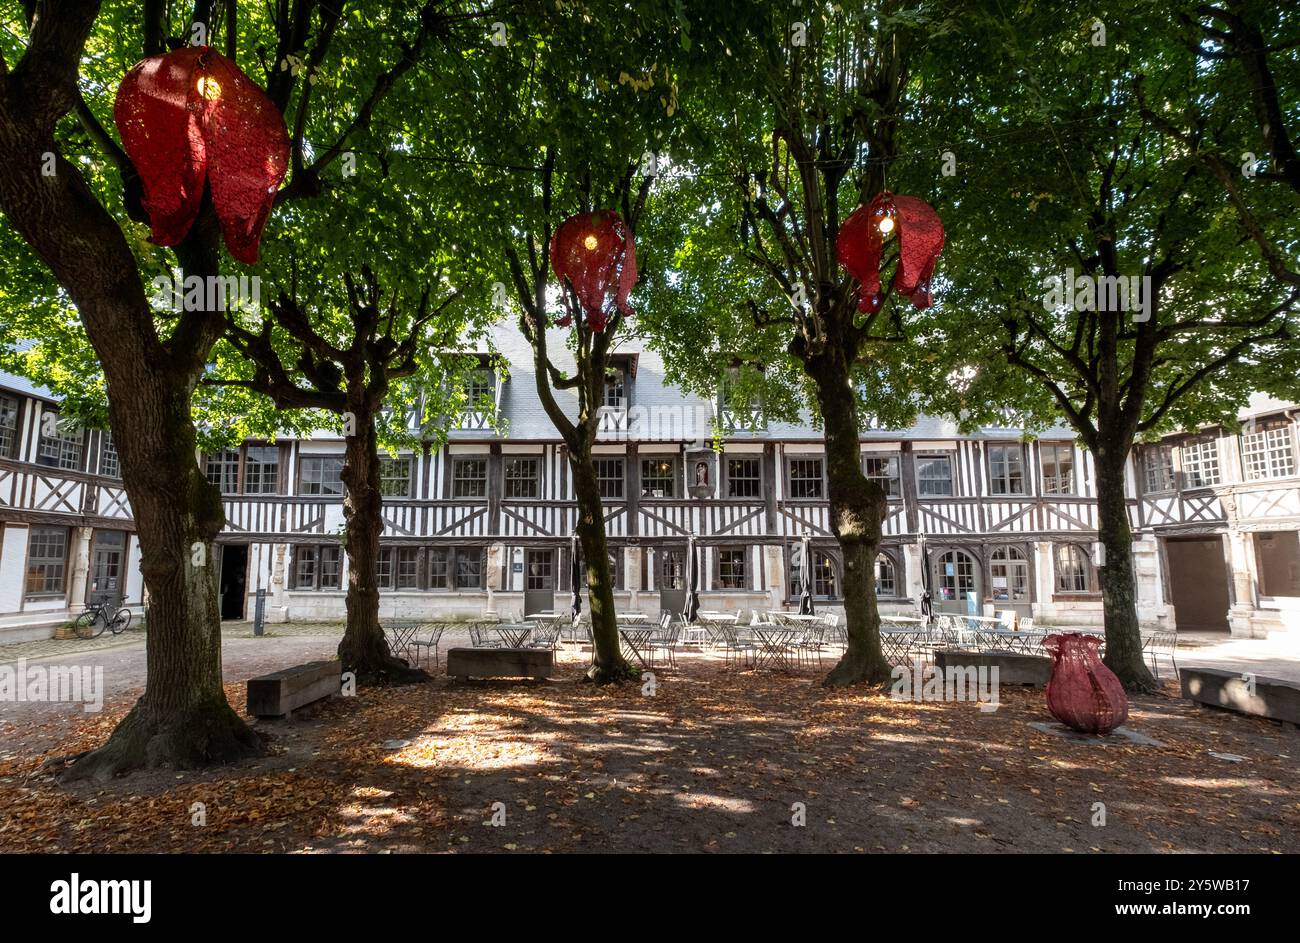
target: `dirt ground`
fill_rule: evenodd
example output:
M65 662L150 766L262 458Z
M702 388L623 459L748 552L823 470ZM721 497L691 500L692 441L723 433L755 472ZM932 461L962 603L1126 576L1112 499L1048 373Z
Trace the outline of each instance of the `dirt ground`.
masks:
M220 771L139 773L104 784L59 785L41 761L100 743L139 692L115 697L101 714L33 721L5 731L7 759L0 760L0 851L528 852L670 851L999 852L1298 852L1300 844L1300 732L1268 722L1198 708L1174 697L1135 700L1128 725L1163 745L1077 743L1035 731L1028 722L1048 720L1041 691L1003 688L1001 709L987 714L968 702L915 703L865 691L824 691L814 668L790 674L734 670L700 657L658 672L653 697L636 685L603 690L578 682L580 655L569 654L558 679L548 683L455 684L439 674L430 683L331 699L290 720L255 724L268 738L268 756ZM228 698L242 707L244 679L228 670Z

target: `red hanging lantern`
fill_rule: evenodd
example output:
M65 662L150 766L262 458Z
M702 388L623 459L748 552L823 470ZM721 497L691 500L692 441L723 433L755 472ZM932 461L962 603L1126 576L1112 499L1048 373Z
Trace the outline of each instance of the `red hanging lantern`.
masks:
M587 322L594 331L603 331L609 317L608 301L612 291L615 308L629 317L632 313L627 299L637 279L634 236L616 211L609 209L575 215L564 221L553 234L550 249L553 270L558 278L569 280L578 299ZM557 322L563 326L570 324L572 319L568 315Z
M1108 734L1126 721L1128 714L1127 697L1117 676L1100 661L1098 651L1102 640L1090 634L1054 634L1046 637L1042 644L1052 657L1052 675L1046 687L1047 706L1053 716L1070 728L1083 733Z
M125 76L117 93L114 116L126 151L142 180L144 209L149 215L153 243L174 247L186 237L197 215L207 181L226 245L234 258L249 265L257 262L260 238L289 162L289 141L280 112L262 90L230 60L209 47L187 47L139 61Z
M895 234L899 241L899 258L894 281L894 290L910 298L915 308L931 307L930 281L945 238L942 221L932 207L916 197L894 195L885 190L876 196L871 203L854 211L842 224L838 235L837 261L861 283L858 290L859 311L879 312L883 299L879 272L884 243Z

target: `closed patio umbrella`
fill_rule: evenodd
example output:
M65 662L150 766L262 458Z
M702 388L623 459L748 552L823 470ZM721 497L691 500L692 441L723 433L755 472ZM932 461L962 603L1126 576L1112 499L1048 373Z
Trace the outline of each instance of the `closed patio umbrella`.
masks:
M684 622L688 623L694 623L698 615L700 604L698 595L700 579L699 568L694 538L692 535L688 540L687 559L687 582L685 608L683 614Z
M799 571L799 580L801 589L799 601L799 615L814 615L814 607L812 590L813 566L810 535L805 534L801 540L801 555Z
M930 560L924 533L918 536L921 553L921 573L923 590L920 605L921 615L927 622L933 617L933 603L929 584Z
M571 613L572 621L576 623L580 617L582 606L581 602L582 568L578 545L577 535L575 533L571 539L571 582L572 592Z

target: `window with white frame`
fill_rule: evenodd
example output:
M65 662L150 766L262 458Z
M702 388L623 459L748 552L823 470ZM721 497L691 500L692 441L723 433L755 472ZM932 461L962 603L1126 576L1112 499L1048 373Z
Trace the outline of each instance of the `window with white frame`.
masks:
M989 464L989 475L990 495L1021 495L1025 493L1024 470L1024 445L1018 444L988 444L987 449Z
M103 431L101 438L99 469L99 474L106 477L115 478L121 478L120 460L110 431Z
M1185 444L1181 448L1181 461L1184 486L1188 488L1202 488L1218 485L1221 479L1216 440L1208 439Z
M380 459L380 473L381 495L385 497L404 498L410 498L412 490L412 460L408 457L385 457Z
M664 549L659 552L659 579L658 588L662 590L680 590L685 588L685 554L683 550Z
M319 545L302 545L295 547L294 552L292 587L296 590L337 590L341 588L343 554L342 549L337 543Z
M483 566L484 548L446 547L433 547L426 551L428 582L428 589L436 590L480 589L483 585Z
M593 460L601 498L620 499L625 496L625 467L623 458L598 458Z
M1241 434L1241 444L1243 471L1247 480L1254 480L1289 477L1295 474L1295 459L1291 427L1284 425L1276 425Z
M626 385L626 373L622 367L612 367L607 370L602 399L602 408L623 412L628 406L628 401Z
M1144 454L1145 490L1150 493L1174 490L1175 484L1173 465L1173 449L1167 445L1155 445L1146 447Z
M62 422L50 421L51 413L42 418L42 433L38 447L37 463L46 466L66 470L81 470L84 432L79 429L64 428ZM51 425L55 426L53 435L43 434Z
M238 493L239 461L239 452L235 450L224 450L206 456L205 471L208 482L217 487L223 495L234 494Z
M280 479L280 450L278 446L260 445L252 445L245 448L243 491L249 495L272 495L279 493Z
M482 498L487 496L487 472L488 462L486 457L456 457L452 463L452 498Z
M1041 465L1042 493L1046 495L1071 495L1075 493L1073 472L1074 468L1074 446L1070 443L1043 443L1039 445Z
M507 457L504 464L504 496L509 499L532 499L540 497L540 459L533 457Z
M675 496L676 462L672 456L641 458L641 493L643 497L662 498L671 498Z
M838 571L835 560L832 555L824 551L812 550L812 592L814 597L826 599L838 598ZM791 598L796 598L802 594L800 565L796 553L789 554L790 568L788 583Z
M868 454L863 457L863 472L868 479L877 483L884 491L887 497L899 497L901 493L900 459L898 455L880 455Z
M33 597L62 595L66 587L66 570L68 547L68 528L32 527L29 534L25 589L26 596Z
M727 497L754 498L762 496L761 461L756 458L728 458L726 463L727 477Z
M819 499L823 497L823 464L821 458L790 458L788 462L788 476L789 496L793 499Z
M482 367L469 371L465 378L464 386L467 399L467 411L483 411L495 398L495 380L494 371L487 367Z
M18 433L19 401L12 397L0 394L0 458L12 458L16 455L19 438Z
M344 460L341 456L303 456L299 462L299 494L306 496L341 496L344 492L344 486L341 477Z
M948 497L954 494L951 457L947 455L918 455L916 461L916 469L918 493L919 497Z

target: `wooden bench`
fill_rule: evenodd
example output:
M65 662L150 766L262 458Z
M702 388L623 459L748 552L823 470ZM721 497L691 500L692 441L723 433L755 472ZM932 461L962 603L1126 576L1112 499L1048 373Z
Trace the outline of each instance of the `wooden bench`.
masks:
M1193 701L1208 706L1300 725L1300 685L1295 682L1253 675L1253 692L1242 672L1202 667L1183 667L1180 672L1182 694Z
M251 679L247 683L247 709L249 714L259 717L284 717L300 707L341 692L341 664L337 659L300 665Z
M934 656L936 669L943 673L950 667L998 668L998 683L1029 685L1044 688L1051 676L1051 660L1046 657L1009 652L953 650L937 649Z
M446 671L449 676L461 679L476 678L532 678L540 681L552 676L554 668L554 651L547 649L513 648L452 648L447 651Z

